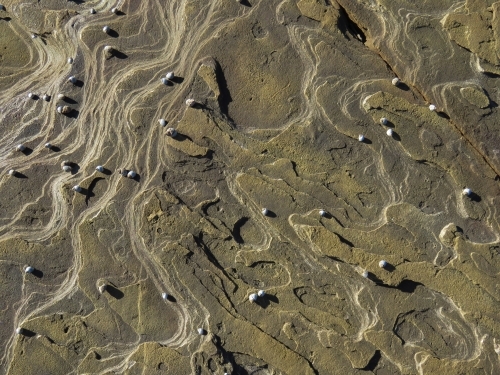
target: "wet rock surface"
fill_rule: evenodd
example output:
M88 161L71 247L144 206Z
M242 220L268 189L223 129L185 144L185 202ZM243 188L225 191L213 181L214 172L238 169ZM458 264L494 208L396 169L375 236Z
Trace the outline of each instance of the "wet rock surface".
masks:
M498 106L498 2L482 0L417 2L402 0L171 1L163 4L147 1L124 1L114 15L110 9L118 5L93 2L25 2L10 0L0 12L0 119L2 130L0 193L0 294L2 302L0 374L284 374L494 374L500 372L499 258L500 144ZM27 97L27 92L59 98L57 103ZM58 116L55 105L68 109Z

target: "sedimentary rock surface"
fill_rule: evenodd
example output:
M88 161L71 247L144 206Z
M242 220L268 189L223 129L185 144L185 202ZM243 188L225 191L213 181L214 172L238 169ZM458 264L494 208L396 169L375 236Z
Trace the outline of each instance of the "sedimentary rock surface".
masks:
M121 1L117 2L42 0L37 2L8 0L0 10L0 286L0 374L261 374L500 374L499 213L500 202L499 37L499 3L491 0L439 1L379 0L224 0Z

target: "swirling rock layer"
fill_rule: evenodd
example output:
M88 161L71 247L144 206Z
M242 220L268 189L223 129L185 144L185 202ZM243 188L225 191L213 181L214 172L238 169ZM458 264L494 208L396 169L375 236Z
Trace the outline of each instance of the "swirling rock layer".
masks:
M0 156L0 218L1 374L365 374L495 374L500 372L499 234L500 168L498 105L498 1L317 0L168 1L72 2L42 0L35 3L9 0L0 11L0 121L2 125ZM248 296L261 290L266 293L252 303Z

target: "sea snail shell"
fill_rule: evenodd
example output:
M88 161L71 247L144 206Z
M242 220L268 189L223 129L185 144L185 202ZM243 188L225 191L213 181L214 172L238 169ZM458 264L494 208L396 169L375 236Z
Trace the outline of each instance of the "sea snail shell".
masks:
M177 133L177 131L173 128L168 128L166 131L167 136L169 136L173 138L176 137Z

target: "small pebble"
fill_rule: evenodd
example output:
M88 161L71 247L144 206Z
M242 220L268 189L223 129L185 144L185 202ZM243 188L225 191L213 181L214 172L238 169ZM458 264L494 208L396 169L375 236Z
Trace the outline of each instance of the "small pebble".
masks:
M92 14L95 14L96 12L97 11L93 8L92 8L88 11Z
M21 152L25 150L27 148L22 144L20 144L16 146L16 150Z
M48 149L51 149L52 147L53 146L49 143L45 143L44 147Z
M42 98L43 100L48 102L50 100L50 96L46 94L44 94Z
M464 194L462 195L470 196L470 195L472 192L470 188L466 187L467 188L464 188L462 192Z
M167 85L168 85L168 80L165 78L161 78L161 80L162 84Z
M323 217L326 215L326 211L324 210L320 210L319 213L320 216Z
M78 185L76 185L71 189L78 193L80 193L82 190L82 188Z
M363 136L362 134L358 136L358 140L359 142L363 142L365 139L364 134Z
M387 125L388 123L388 122L387 118L383 117L380 119L380 123L383 125Z
M174 72L169 72L166 74L166 78L169 80L171 80L175 77Z
M167 300L169 295L167 293L163 292L162 294L162 298L165 300Z
M104 173L104 167L100 165L96 167L95 170L102 173L103 171Z
M388 136L392 137L393 135L393 131L392 129L388 129L386 132L387 136Z
M159 119L159 124L163 127L167 125L167 121L164 119Z
M16 170L12 169L8 171L8 175L13 176L15 176L17 174Z
M27 98L33 98L36 96L34 94L30 92L30 94L29 92L27 96L29 97Z
M118 13L118 9L116 8L112 8L111 11L112 13L117 14Z
M104 26L102 30L103 30L103 32L107 33L111 30L109 26Z
M432 104L430 105L429 106L429 110L431 111L435 111L436 110L436 106Z
M385 268L387 266L387 262L385 260L381 260L379 263L379 267L381 268Z
M396 77L392 79L392 83L394 86L398 86L400 82L400 79Z
M35 267L30 266L26 266L24 270L26 274L27 273L33 273L35 269L33 268Z
M17 333L15 334L23 334L24 332L23 328L19 327L18 327L15 332Z
M363 276L361 277L368 278L369 276L369 275L368 271L365 270L361 275Z
M71 75L68 79L68 82L75 84L77 81L76 77L72 76Z
M135 171L132 170L127 173L127 177L131 179L134 179L136 176L137 175Z
M186 103L187 106L192 107L196 104L195 100L193 99L187 99L185 103Z
M68 172L72 171L72 170L71 166L65 165L63 166L62 167L63 171Z
M69 64L72 64L74 61L75 60L71 57L70 56L67 60L68 65Z
M257 294L259 297L264 297L266 294L264 290L259 290Z
M261 211L264 216L267 216L269 212L267 208L262 208L262 209Z
M258 295L254 293L253 293L249 295L249 301L252 302L256 302L258 298Z

